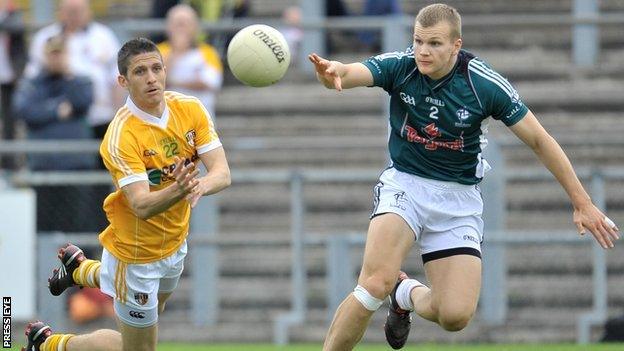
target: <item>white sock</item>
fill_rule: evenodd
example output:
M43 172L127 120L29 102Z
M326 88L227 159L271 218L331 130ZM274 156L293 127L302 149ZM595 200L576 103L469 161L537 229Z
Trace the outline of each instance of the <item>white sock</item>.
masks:
M413 279L404 279L399 285L396 292L396 300L400 308L407 311L413 311L414 307L411 298L411 292L413 288L420 286L425 286L417 280Z

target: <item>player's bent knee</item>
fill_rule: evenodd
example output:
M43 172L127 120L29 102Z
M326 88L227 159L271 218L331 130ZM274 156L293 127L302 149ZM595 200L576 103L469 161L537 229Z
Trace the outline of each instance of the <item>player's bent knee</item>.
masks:
M353 292L354 297L361 303L363 307L370 311L375 311L380 308L384 301L375 297L370 294L365 288L360 285L357 285Z
M360 285L365 286L368 292L372 295L378 298L382 299L388 296L394 287L396 283L396 279L392 278L388 278L377 275L374 275L365 279L364 279Z
M444 329L448 331L459 331L465 328L469 323L472 318L473 313L454 312L450 312L446 311L439 314L438 318L440 326Z

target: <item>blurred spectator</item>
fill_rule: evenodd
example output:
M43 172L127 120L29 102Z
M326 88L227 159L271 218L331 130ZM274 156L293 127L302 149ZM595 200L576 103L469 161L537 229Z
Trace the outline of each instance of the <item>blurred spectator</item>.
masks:
M88 287L79 290L69 296L68 300L69 308L69 317L74 323L81 324L87 323L100 318L105 318L114 319L114 309L111 297L102 293L99 288L88 288Z
M11 98L14 88L15 80L22 73L24 58L24 42L23 35L24 31L21 14L10 0L0 0L0 110L2 125L2 139L7 140L15 139L15 130L14 119L10 110ZM15 167L13 158L9 155L3 155L2 160L1 168L6 169L12 169Z
M17 117L25 121L28 131L28 139L36 140L55 139L90 139L92 134L87 124L87 112L93 100L93 85L88 77L70 74L68 59L68 52L65 38L59 35L48 38L44 44L43 65L36 76L31 78L25 77L21 79L13 98L14 111ZM85 210L90 210L92 201L89 186L36 186L37 198L37 231L86 231L93 219ZM95 158L89 154L67 154L63 155L47 154L29 156L29 167L36 171L65 170L83 170L95 168Z
M353 40L351 33L347 31L337 30L328 30L326 36L326 50L329 54L337 51L342 48L344 43L352 42ZM349 12L347 8L341 0L325 0L325 16L330 17L349 16Z
M240 18L248 16L250 8L250 4L248 0L187 0L185 2L195 9L201 22L215 22L221 19L225 19ZM225 54L226 48L234 34L232 33L212 33L208 34L200 31L199 39L204 42L210 42L221 54Z
M301 27L301 9L297 6L291 6L283 10L282 17L284 25L280 30L280 31L284 36L291 52L291 64L295 64L299 53L300 45L304 35L303 29Z
M190 4L197 12L202 20L214 22L222 18L235 18L246 17L249 13L250 5L248 0L191 0L186 2Z
M363 15L367 16L401 15L402 11L400 5L399 0L366 0ZM363 45L365 50L370 51L377 52L381 50L381 46L380 33L377 31L365 31L360 33L360 40Z
M180 3L180 0L153 0L152 3L151 13L151 17L155 19L164 19L169 9ZM158 43L166 40L166 35L159 33L151 36L153 42Z
M342 0L325 0L326 12L326 16L330 17L339 16L347 16L349 15L348 11L346 7L343 3Z
M92 15L88 0L60 0L58 17L59 21L41 29L33 36L29 54L30 56L25 73L29 77L35 76L41 69L44 57L44 44L48 38L61 34L67 38L67 46L69 57L69 68L71 73L89 76L94 85L94 101L88 112L88 121L93 131L93 136L98 139L102 139L109 123L115 113L116 108L122 104L122 91L117 84L117 74L116 54L120 46L117 39L111 29L102 24L92 21Z
M167 88L178 92L198 97L214 119L215 94L220 90L223 79L223 66L218 54L213 47L198 40L199 26L197 13L189 5L181 4L171 8L167 15L167 32L168 40L158 45L164 60L167 71Z

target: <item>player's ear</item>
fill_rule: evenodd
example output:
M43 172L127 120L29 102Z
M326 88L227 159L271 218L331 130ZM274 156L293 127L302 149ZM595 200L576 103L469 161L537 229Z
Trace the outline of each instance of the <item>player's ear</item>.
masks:
M127 88L127 80L125 76L123 75L118 75L117 80L119 85L124 88Z
M463 43L461 38L459 38L455 40L452 54L454 55L458 55L458 54L461 49Z

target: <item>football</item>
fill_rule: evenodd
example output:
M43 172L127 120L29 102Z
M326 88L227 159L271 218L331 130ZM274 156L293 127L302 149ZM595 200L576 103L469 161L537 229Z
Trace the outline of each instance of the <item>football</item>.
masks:
M228 45L227 54L227 59L230 69L235 77L244 84L254 87L262 87L271 85L277 82L283 77L287 70L290 63L290 51L287 43L283 35L277 30L271 26L260 24L255 24L246 27L237 32Z

